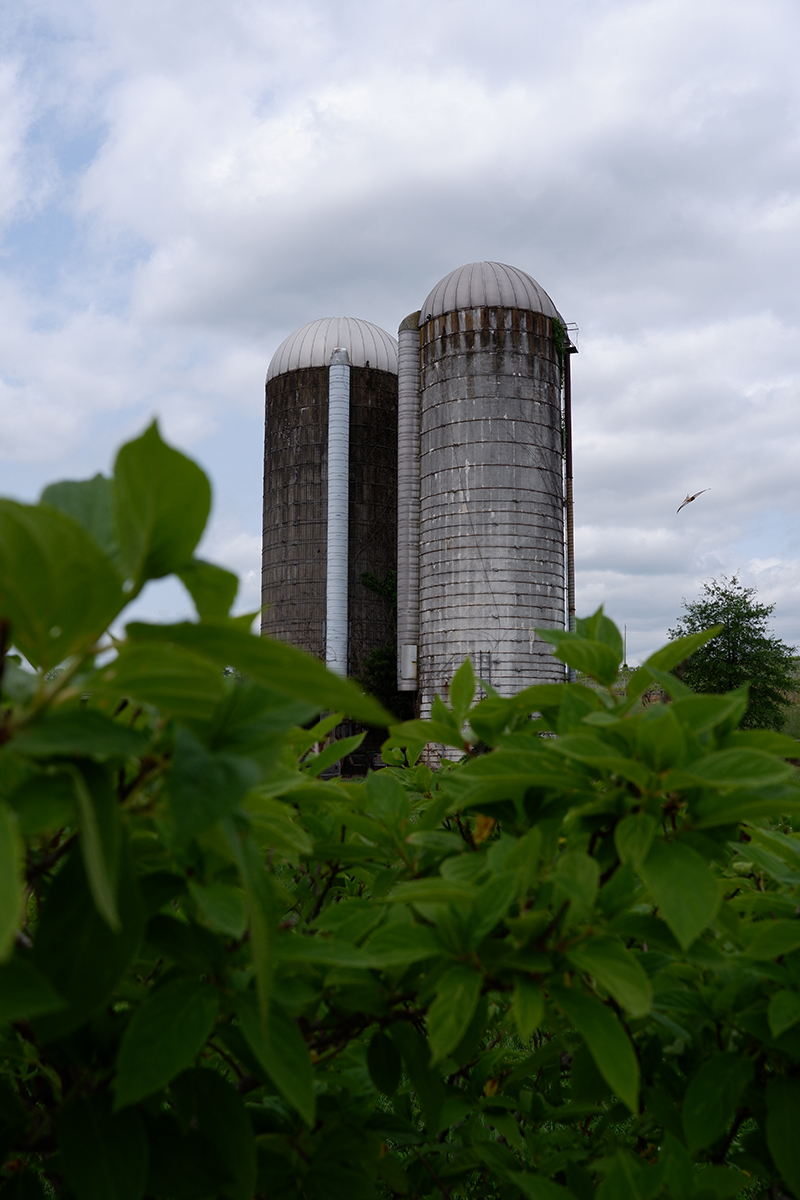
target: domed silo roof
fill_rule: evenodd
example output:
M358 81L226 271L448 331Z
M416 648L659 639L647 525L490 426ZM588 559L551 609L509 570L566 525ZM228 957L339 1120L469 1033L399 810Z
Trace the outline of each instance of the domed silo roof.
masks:
M387 331L365 320L347 317L329 317L310 322L291 334L280 344L270 362L267 374L267 383L275 376L294 370L310 367L329 366L333 350L342 348L348 351L351 365L361 367L369 365L371 368L397 374L397 342Z
M541 286L527 273L517 268L497 262L485 261L467 264L449 273L431 291L423 304L420 314L420 326L430 319L456 310L480 307L505 307L540 313L550 318L560 318L553 302Z

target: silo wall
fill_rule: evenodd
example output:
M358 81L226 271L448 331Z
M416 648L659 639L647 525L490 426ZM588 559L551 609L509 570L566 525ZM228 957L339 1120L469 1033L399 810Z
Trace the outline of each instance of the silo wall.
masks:
M469 654L477 673L505 696L535 683L563 680L563 667L534 635L534 626L564 627L564 532L560 370L551 321L541 314L502 307L478 307L449 312L421 324L420 629L419 663L420 711L427 714L435 692L445 695L455 670Z
M265 453L262 574L262 632L290 642L324 659L325 653L327 518L328 367L307 367L274 376L266 385ZM359 675L365 658L378 646L395 641L392 602L365 587L360 578L365 570L382 580L396 568L397 508L397 377L389 372L359 366L350 369L349 519L348 538L348 674Z

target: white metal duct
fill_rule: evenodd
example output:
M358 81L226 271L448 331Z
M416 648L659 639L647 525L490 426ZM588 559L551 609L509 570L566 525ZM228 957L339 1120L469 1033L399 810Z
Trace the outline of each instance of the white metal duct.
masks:
M417 658L419 635L420 414L420 354L419 311L403 320L398 333L398 544L397 591L398 691L413 691L417 689Z
M335 673L346 676L348 667L348 531L349 481L350 369L350 359L346 349L336 348L331 355L329 370L328 427L327 558L326 593L326 665Z

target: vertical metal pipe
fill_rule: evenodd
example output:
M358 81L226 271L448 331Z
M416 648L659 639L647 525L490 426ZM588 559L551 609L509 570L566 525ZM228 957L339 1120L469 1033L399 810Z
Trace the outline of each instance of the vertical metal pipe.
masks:
M350 386L350 361L347 349L335 349L331 357L329 372L327 463L328 479L327 506L326 629L326 664L331 671L344 676L348 668L348 550Z
M570 342L564 352L564 409L566 452L566 515L567 537L567 585L568 607L568 630L575 631L575 590L574 545L573 490L573 465L571 399L571 354L575 351Z
M398 334L398 539L397 608L397 685L399 691L416 691L418 686L417 665L419 634L420 476L420 352L419 311L409 315L400 326Z

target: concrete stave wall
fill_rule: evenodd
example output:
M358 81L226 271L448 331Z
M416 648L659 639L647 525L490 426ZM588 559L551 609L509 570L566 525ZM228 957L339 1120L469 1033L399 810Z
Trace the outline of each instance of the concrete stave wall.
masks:
M530 630L533 625L564 627L564 540L562 443L559 364L549 319L541 314L487 307L447 313L423 324L421 332L421 409L420 707L426 714L435 692L445 694L452 674L468 653L477 669L490 663L491 683L507 696L532 683L563 678L563 668Z

